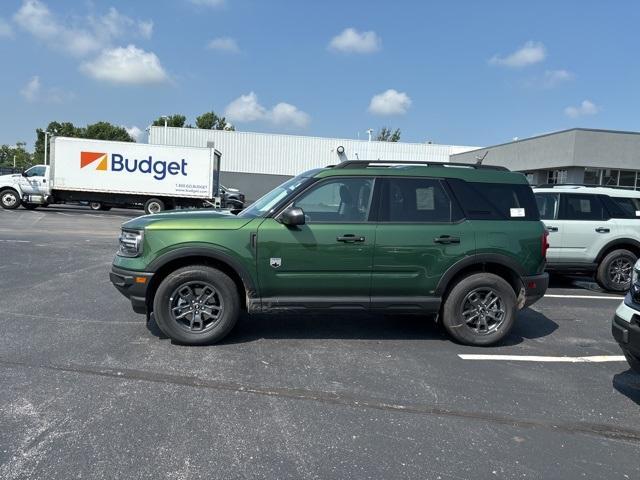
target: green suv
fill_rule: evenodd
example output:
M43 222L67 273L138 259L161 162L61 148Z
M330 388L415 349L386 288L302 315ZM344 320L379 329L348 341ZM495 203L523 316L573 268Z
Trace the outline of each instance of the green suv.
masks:
M490 345L502 339L513 327L518 310L542 298L549 280L544 270L548 236L539 215L534 196L524 176L499 167L421 162L346 161L334 166L310 171L290 179L236 215L206 210L162 213L134 219L124 223L110 277L116 288L129 298L135 312L154 316L158 327L171 338L183 344L210 344L223 338L232 329L241 312L343 311L366 310L388 313L431 313L455 340L469 345Z

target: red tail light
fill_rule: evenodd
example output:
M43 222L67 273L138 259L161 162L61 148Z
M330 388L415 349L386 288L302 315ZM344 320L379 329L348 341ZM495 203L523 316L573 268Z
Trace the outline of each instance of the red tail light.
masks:
M549 232L545 229L543 234L542 237L542 256L546 261L546 256L549 245L548 240Z

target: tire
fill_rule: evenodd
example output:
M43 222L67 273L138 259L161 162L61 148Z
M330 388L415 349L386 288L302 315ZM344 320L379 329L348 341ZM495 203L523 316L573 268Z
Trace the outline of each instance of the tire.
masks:
M30 210L35 210L40 205L32 203L27 203L23 202L22 205L25 209Z
M517 313L515 292L509 283L499 276L488 273L477 273L468 276L460 280L452 289L446 299L443 307L442 320L443 325L448 334L455 340L465 345L482 346L488 346L498 342L508 335L514 325ZM474 318L476 308L478 313Z
M640 359L632 354L623 349L623 353L632 370L640 374Z
M154 198L150 198L145 202L144 206L144 210L146 214L152 214L159 213L165 210L165 206L164 202L160 199Z
M190 345L198 345L211 344L219 341L229 333L235 324L240 312L240 302L235 283L227 275L216 269L206 266L194 265L181 268L171 273L162 281L153 299L154 313L157 325L167 336L180 343ZM200 309L204 298L210 298L204 302L204 306L216 304L219 309L216 318L208 317L207 310L200 310L199 319L194 309L193 299L200 300ZM208 312L216 315L215 309L208 308ZM175 318L183 315L182 319ZM172 311L176 310L177 315Z
M10 188L0 191L0 206L5 209L12 210L17 208L21 205L21 201L20 196L17 191Z
M604 290L615 292L624 292L628 291L631 285L631 277L634 265L638 257L631 251L624 249L618 249L610 252L603 258L598 267L596 277L597 282Z
M98 211L102 210L103 206L101 202L89 202L89 206L91 210Z

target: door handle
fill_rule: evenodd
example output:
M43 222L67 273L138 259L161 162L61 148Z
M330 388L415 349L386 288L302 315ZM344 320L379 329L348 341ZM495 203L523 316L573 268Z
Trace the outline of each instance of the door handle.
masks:
M552 232L556 232L558 231L558 227L552 226L548 226L546 227L547 231Z
M595 229L596 232L601 233L609 233L611 229L603 227L599 227Z
M351 234L344 234L346 235L336 237L336 241L341 242L347 243L364 242L366 237L357 235Z
M460 238L447 235L442 235L439 237L434 238L434 243L443 244L459 244L460 242Z

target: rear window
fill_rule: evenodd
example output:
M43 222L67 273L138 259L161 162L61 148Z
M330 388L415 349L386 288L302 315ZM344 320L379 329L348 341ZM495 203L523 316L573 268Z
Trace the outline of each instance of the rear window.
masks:
M466 214L467 218L479 220L519 220L531 221L540 219L538 209L531 187L525 184L512 184L469 182L457 179L447 179Z
M612 215L617 218L636 218L640 219L640 198L618 197L609 197L612 202L617 206L620 212L612 212Z

